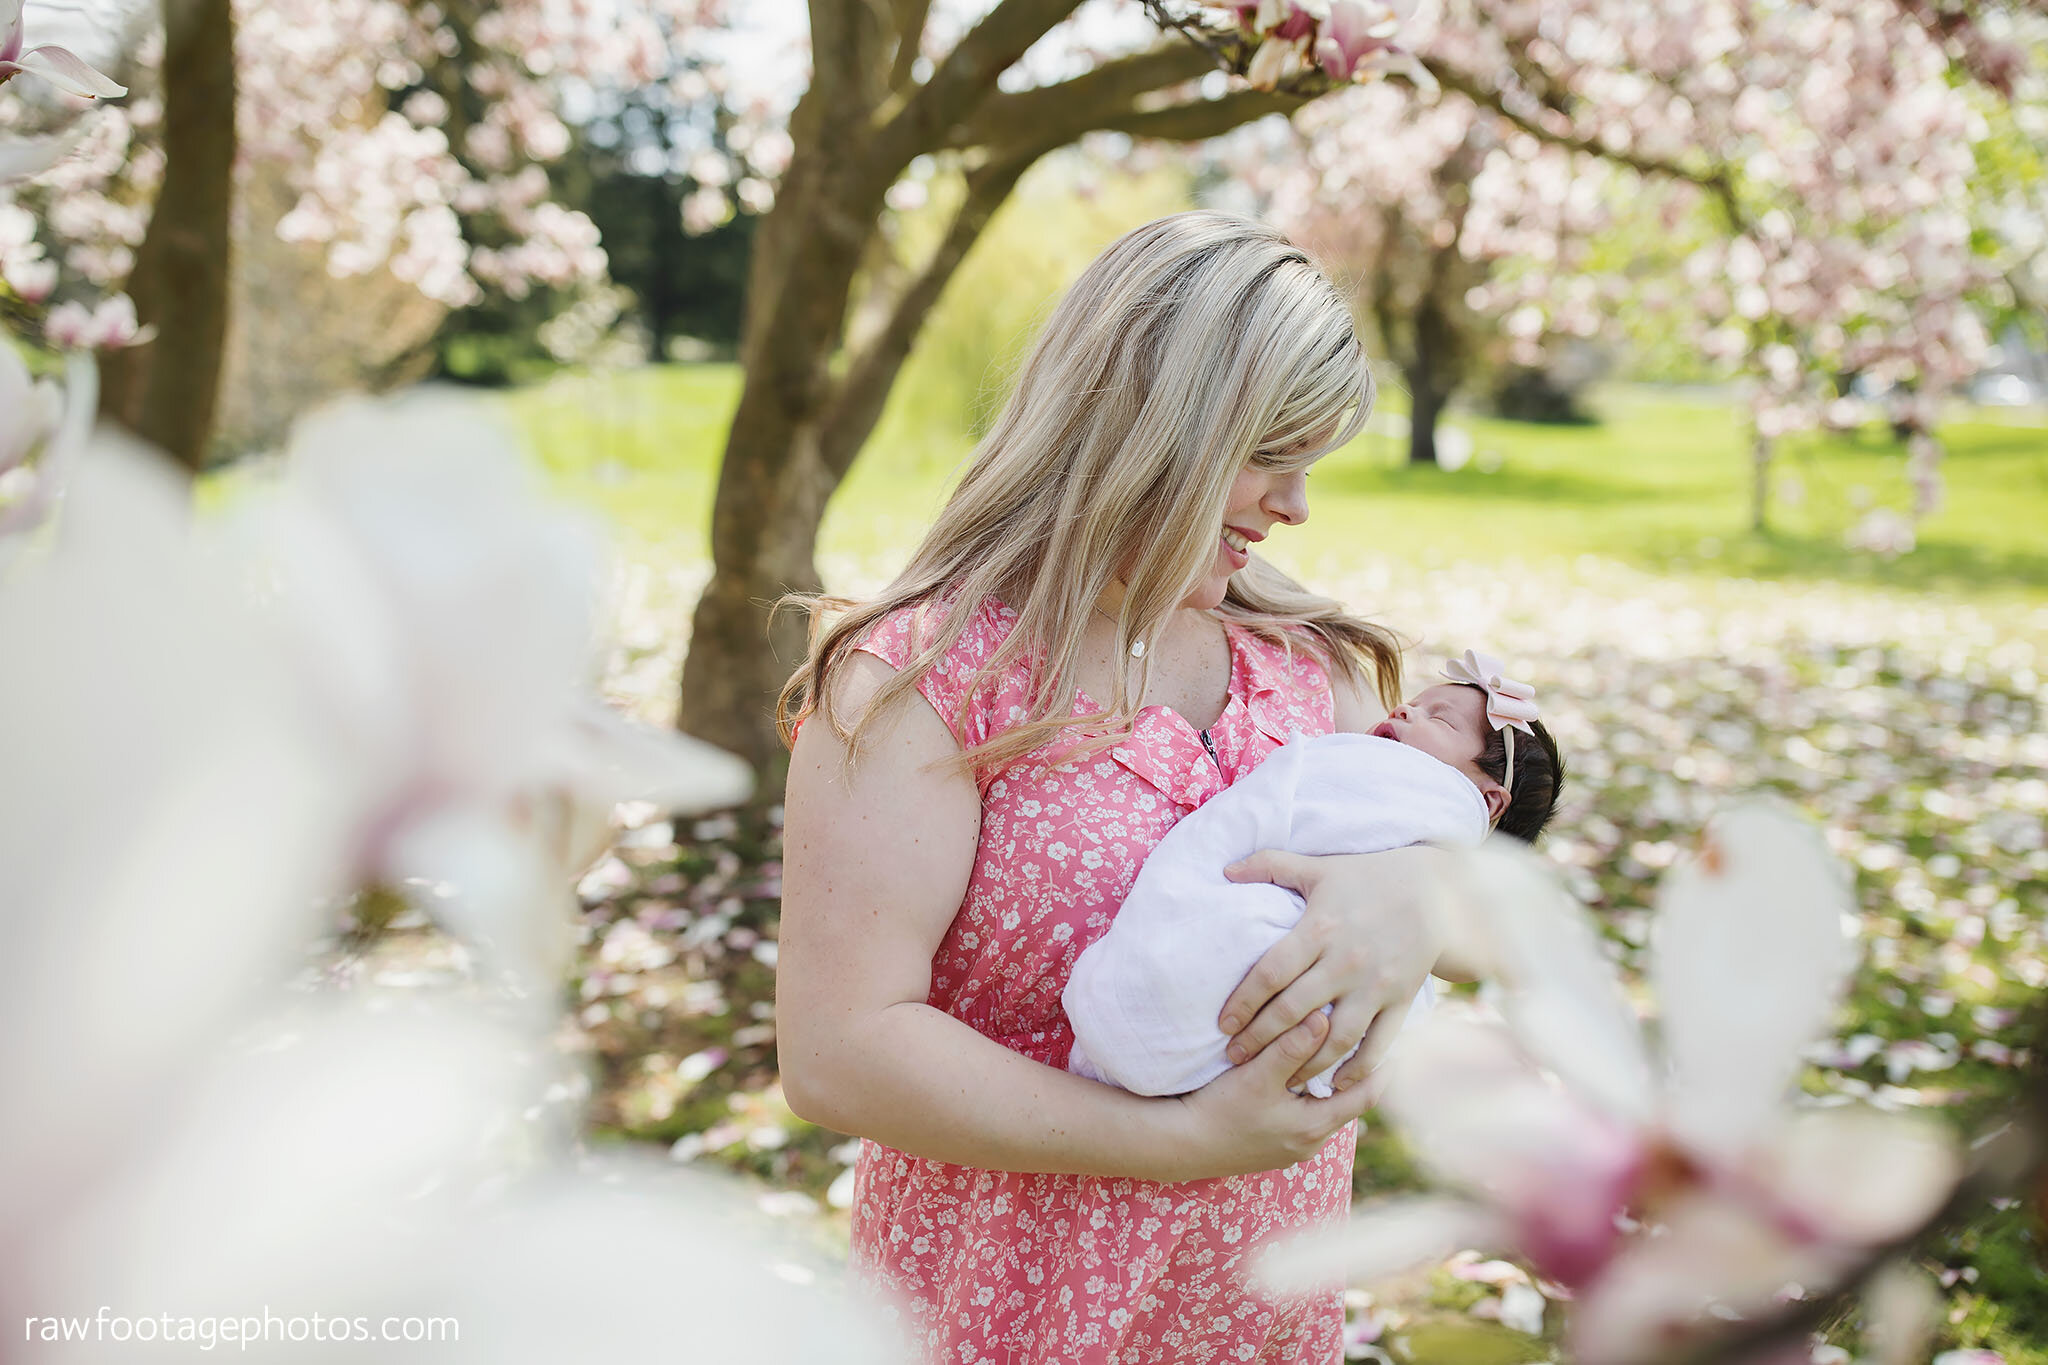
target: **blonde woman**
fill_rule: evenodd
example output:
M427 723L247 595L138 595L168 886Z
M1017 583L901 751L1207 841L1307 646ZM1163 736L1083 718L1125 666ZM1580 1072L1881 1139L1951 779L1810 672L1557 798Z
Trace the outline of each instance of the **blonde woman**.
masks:
M1063 1072L1072 1037L1059 1001L1076 955L1105 931L1149 850L1180 817L1253 768L1292 733L1367 728L1399 694L1399 653L1386 633L1299 589L1250 553L1274 528L1304 521L1309 465L1357 432L1373 389L1345 302L1303 253L1261 223L1189 212L1135 229L1093 262L1052 315L996 424L902 576L874 601L816 603L812 650L781 702L794 750L788 788L778 1023L784 1093L798 1115L863 1138L857 1169L852 1256L930 1362L1331 1361L1342 1356L1340 1297L1270 1300L1248 1283L1248 1254L1263 1240L1344 1215L1367 1073L1437 955L1421 896L1429 850L1314 859L1262 854L1237 875L1291 885L1308 898L1301 925L1259 963L1223 1009L1237 1067L1190 1096L1144 1099ZM1365 1040L1327 1100L1291 1093Z

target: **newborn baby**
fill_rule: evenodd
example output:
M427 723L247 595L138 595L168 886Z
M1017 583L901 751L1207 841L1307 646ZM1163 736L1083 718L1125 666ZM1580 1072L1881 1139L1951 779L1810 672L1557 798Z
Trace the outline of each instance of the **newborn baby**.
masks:
M1304 907L1299 894L1267 883L1230 883L1223 868L1264 848L1310 855L1374 852L1417 843L1473 847L1493 828L1532 841L1553 814L1563 767L1527 686L1503 678L1497 661L1470 651L1443 670L1452 681L1423 690L1369 732L1297 737L1170 829L1145 863L1109 930L1079 956L1062 999L1076 1038L1068 1070L1139 1094L1171 1096L1198 1088L1231 1067L1218 1018L1225 1002L1259 958L1296 924ZM1309 1081L1311 1094L1329 1096L1334 1066ZM1426 983L1407 1018L1434 998Z

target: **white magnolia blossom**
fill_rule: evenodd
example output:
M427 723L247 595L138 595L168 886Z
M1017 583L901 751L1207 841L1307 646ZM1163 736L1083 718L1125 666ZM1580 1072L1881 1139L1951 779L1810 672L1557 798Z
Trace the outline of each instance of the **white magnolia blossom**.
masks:
M604 558L595 525L545 500L506 433L453 396L428 395L395 402L343 403L303 421L292 436L282 481L252 498L235 532L270 588L273 624L333 752L329 779L350 795L350 877L360 883L424 883L436 892L434 911L462 934L492 947L502 965L538 982L557 979L568 949L573 871L538 827L548 800L604 810L627 798L691 808L731 804L745 797L752 776L738 760L682 735L628 724L599 705L590 689Z
M606 718L580 690L591 548L581 523L552 513L503 461L510 455L447 407L343 410L308 428L279 486L247 495L226 538L194 524L185 480L154 452L106 435L81 452L51 544L0 583L0 637L25 665L0 673L0 1088L23 1123L1 1123L0 1308L30 1326L13 1351L23 1361L75 1359L81 1344L35 1325L52 1313L86 1321L101 1307L166 1333L219 1330L219 1318L454 1318L461 1336L436 1352L489 1362L645 1358L686 1337L710 1359L882 1361L883 1348L803 1252L768 1240L739 1197L698 1172L574 1159L575 1101L586 1089L549 1040L558 1018L471 990L289 993L334 893L413 864L489 884L470 904L508 918L467 926L500 945L547 937L510 917L551 913L556 897L515 886L521 874L566 886L561 859L509 810L557 789L586 799L628 794L689 810L742 795L745 773L714 751ZM274 1333L235 1350L267 1360L325 1357L332 1345ZM46 399L7 369L4 392Z
M1942 1202L1960 1170L1952 1143L1927 1122L1855 1109L1802 1109L1786 1104L1804 1052L1829 1025L1854 961L1844 924L1852 906L1846 878L1811 827L1772 805L1735 806L1715 823L1696 864L1669 872L1659 890L1651 974L1660 1006L1660 1048L1650 1050L1589 921L1533 856L1486 849L1465 865L1463 906L1475 945L1499 980L1503 1024L1443 1010L1423 1024L1396 1055L1384 1107L1427 1167L1468 1197L1394 1202L1363 1214L1349 1231L1296 1247L1277 1273L1318 1276L1335 1264L1361 1275L1386 1274L1462 1245L1514 1251L1574 1294L1570 1330L1574 1360L1590 1365L1650 1358L1715 1308L1745 1314L1766 1308L1788 1284L1821 1289L1873 1249L1916 1228Z
M67 363L66 384L34 380L13 345L0 340L0 411L9 414L7 427L0 429L0 570L4 570L24 535L46 520L61 493L67 470L89 435L97 404L97 373L89 356L74 354Z

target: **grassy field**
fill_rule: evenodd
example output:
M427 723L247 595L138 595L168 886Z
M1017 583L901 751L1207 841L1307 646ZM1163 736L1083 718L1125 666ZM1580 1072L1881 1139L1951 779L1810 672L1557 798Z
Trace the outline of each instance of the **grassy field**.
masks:
M1311 520L1271 542L1277 561L1322 580L1371 555L1426 568L1455 563L1556 562L1591 554L1661 574L1843 583L1948 595L1985 604L2040 602L2048 592L2048 422L2038 414L1962 413L1945 426L1947 505L1921 526L1917 550L1891 561L1847 548L1843 538L1866 504L1905 506L1904 450L1882 430L1789 442L1778 463L1771 531L1748 530L1749 462L1739 415L1730 403L1622 386L1599 394L1596 426L1541 426L1460 415L1453 422L1471 435L1475 456L1458 471L1409 467L1386 422L1318 465L1310 480ZM572 377L510 396L510 408L565 493L600 507L618 523L634 555L686 563L704 559L717 459L739 381L735 368L709 365ZM870 561L899 559L929 520L972 442L962 423L921 411L912 395L896 402L827 516L821 553ZM1399 413L1403 397L1392 392L1382 412Z
M2048 426L2042 419L1963 413L1946 427L1948 500L1913 554L1886 561L1843 546L1861 498L1903 506L1902 451L1878 434L1795 444L1780 467L1805 495L1781 500L1773 535L1747 532L1749 471L1739 416L1725 403L1636 387L1600 394L1597 426L1539 427L1458 416L1474 455L1460 470L1410 469L1386 427L1321 463L1310 480L1311 522L1270 541L1282 566L1439 649L1478 642L1527 668L1576 775L1544 848L1577 897L1596 915L1626 972L1640 983L1658 871L1683 857L1710 812L1735 796L1770 791L1816 820L1854 873L1865 961L1804 1083L1814 1094L1923 1111L1974 1133L2016 1094L2034 1038L2029 1012L2048 983L2048 809L2042 717L2048 713ZM585 882L581 1023L600 1071L595 1131L739 1169L765 1182L764 1206L843 1230L855 1146L788 1113L775 1065L771 966L780 906L780 828L722 817L662 826L622 847ZM621 527L633 572L608 690L652 715L673 695L689 605L701 583L716 459L738 384L733 369L707 366L566 379L504 399L565 495L600 508ZM873 582L907 555L969 447L959 387L906 385L826 522L825 572ZM2039 1226L2025 1207L1994 1207L1928 1248L1921 1264L1944 1288L1937 1349L1992 1349L2006 1365L2048 1365L2048 1291ZM1384 1323L1387 1357L1400 1365L1556 1360L1555 1320L1539 1339L1482 1319L1500 1303L1453 1262L1413 1286L1353 1299L1353 1324ZM1361 1197L1411 1187L1420 1174L1397 1132L1369 1121L1355 1179ZM1854 1323L1831 1323L1832 1339L1854 1346Z

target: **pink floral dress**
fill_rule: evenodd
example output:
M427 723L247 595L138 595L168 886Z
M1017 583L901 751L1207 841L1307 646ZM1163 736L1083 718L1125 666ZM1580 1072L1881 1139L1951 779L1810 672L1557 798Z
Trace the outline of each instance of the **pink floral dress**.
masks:
M1247 1283L1248 1254L1270 1237L1347 1215L1357 1128L1347 1125L1314 1157L1280 1171L1175 1184L1060 1174L1027 1174L949 1165L864 1140L857 1160L852 1229L852 1262L931 1365L1123 1365L1127 1362L1256 1362L1324 1365L1342 1358L1343 1305L1337 1292L1277 1301L1254 1293ZM934 958L928 1003L1027 1057L1063 1069L1073 1040L1060 998L1077 955L1107 929L1146 856L1173 823L1252 769L1295 731L1316 735L1332 730L1332 693L1320 664L1228 627L1232 661L1227 708L1209 731L1214 757L1180 714L1162 706L1141 711L1133 737L1109 751L1039 772L1020 764L985 784L977 855L966 895ZM1013 611L992 601L978 609L956 645L918 685L964 748L986 739L1024 715L1028 666L976 687L960 724L966 686L1016 623ZM913 655L918 612L911 608L881 621L862 647L898 669Z

